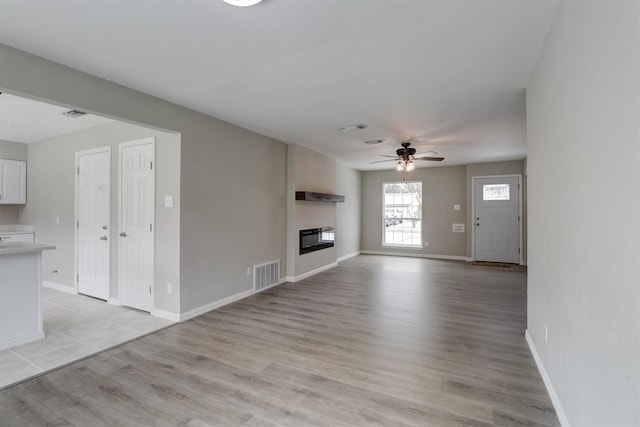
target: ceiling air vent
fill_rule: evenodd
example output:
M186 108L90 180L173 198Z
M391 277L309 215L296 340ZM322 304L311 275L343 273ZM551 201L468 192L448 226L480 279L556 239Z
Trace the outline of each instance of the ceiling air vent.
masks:
M342 132L351 132L360 130L365 129L368 127L366 124L353 124L355 125L351 125L339 128L338 130Z
M368 140L363 142L368 145L372 145L379 144L384 142L384 139L371 139L373 140Z
M63 112L62 115L63 115L70 118L77 118L86 115L86 113L78 110L68 110L70 111Z

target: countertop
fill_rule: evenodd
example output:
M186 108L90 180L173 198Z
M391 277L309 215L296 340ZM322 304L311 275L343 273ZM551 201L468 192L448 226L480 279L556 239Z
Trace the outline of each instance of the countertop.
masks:
M30 243L26 242L10 242L5 243L0 243L0 256L4 255L24 253L39 252L46 250L56 249L56 247L52 245Z

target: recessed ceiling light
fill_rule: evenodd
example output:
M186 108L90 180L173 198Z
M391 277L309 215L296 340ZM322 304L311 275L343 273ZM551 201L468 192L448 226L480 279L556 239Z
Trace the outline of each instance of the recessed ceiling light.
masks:
M366 124L354 124L356 125L352 125L339 128L338 130L342 132L350 132L364 129L368 127Z
M257 4L261 2L263 0L223 0L224 2L229 4L232 5L241 7L252 6Z

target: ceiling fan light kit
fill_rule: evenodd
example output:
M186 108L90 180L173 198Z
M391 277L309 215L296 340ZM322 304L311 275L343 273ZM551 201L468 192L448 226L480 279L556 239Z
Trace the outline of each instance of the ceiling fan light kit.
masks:
M414 170L415 170L415 164L413 163L413 159L409 159L408 161L404 161L404 160L399 161L396 167L396 171L401 172L405 171L406 172L410 172Z
M416 149L410 146L411 142L404 142L400 144L404 148L396 149L396 156L380 155L384 157L391 157L390 159L371 162L368 164L379 163L389 161L397 161L396 171L402 172L403 171L409 172L415 170L414 160L429 161L443 161L444 157L425 156L415 157ZM435 152L428 152L428 154L432 153L438 155Z

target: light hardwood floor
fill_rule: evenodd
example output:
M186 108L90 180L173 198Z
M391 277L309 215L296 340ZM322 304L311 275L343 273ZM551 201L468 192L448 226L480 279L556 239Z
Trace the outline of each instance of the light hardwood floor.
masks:
M0 392L0 426L209 426L319 426L370 425L413 426L560 425L524 339L526 320L526 281L525 272L454 262L402 257L359 256L296 284L288 283L18 385Z

